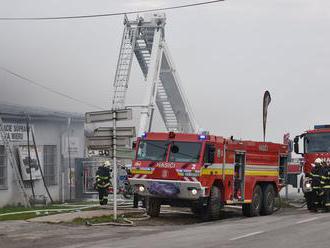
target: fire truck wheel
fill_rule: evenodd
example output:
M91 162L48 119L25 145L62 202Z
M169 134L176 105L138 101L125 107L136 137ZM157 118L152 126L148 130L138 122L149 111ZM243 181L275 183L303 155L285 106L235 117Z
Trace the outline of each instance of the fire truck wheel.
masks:
M243 215L247 217L249 217L258 216L260 213L262 202L262 190L260 186L261 185L256 185L254 189L252 199L252 203L248 204L243 204L242 209Z
M274 210L275 198L275 191L273 185L269 184L263 188L263 198L261 211L261 215L270 215L272 214Z
M221 210L223 206L222 207L221 198L221 190L220 188L216 186L212 186L210 194L209 202L208 203L207 212L208 218L213 220L220 219L221 215Z
M160 206L161 208L160 200L153 198L149 198L147 201L147 214L151 217L158 217L160 213Z

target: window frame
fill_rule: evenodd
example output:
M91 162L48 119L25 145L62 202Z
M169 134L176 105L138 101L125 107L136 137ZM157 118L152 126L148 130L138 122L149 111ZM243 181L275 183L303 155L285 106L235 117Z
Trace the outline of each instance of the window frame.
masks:
M58 172L57 153L57 146L55 145L44 145L43 148L43 169L44 179L47 186L54 186L58 185Z

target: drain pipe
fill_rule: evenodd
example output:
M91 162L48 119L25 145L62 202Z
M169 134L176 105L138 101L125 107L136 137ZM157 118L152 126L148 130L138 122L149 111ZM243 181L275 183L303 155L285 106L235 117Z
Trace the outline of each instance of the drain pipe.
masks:
M63 162L64 160L64 154L63 156L64 150L64 143L65 141L64 136L68 129L67 125L60 133L60 145L59 143L60 149L60 159L61 169L60 167L61 173L61 185L60 194L61 202L64 203L65 201L65 167Z

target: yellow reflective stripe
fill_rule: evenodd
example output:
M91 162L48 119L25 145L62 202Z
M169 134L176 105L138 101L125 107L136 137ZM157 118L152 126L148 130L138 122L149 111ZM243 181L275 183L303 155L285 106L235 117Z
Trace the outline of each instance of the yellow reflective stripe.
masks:
M247 170L245 173L246 176L278 176L279 174L280 173L276 170L268 171L270 170ZM201 175L222 175L222 169L205 168L201 170ZM234 170L232 169L225 169L225 175L234 175Z
M111 186L110 185L110 183L108 183L104 185L98 184L97 183L97 187L104 188Z
M203 168L201 171L201 175L220 175L224 174L221 172L223 171L222 168ZM232 175L234 174L234 170L232 169L225 169L224 172L225 170L225 175Z
M225 175L234 175L234 169L225 169Z
M153 171L151 170L146 170L136 169L132 169L132 174L136 174L149 175L153 173Z
M99 176L100 179L109 179L109 176Z
M265 170L247 170L245 173L245 175L250 176L278 176L279 174L280 173L276 170L271 171Z
M203 168L201 171L201 175L222 175L222 169L218 168Z

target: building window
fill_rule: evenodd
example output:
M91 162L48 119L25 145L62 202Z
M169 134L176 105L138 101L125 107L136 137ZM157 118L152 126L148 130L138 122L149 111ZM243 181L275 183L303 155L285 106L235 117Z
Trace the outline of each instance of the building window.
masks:
M8 188L7 181L7 162L5 148L4 146L0 146L0 189L6 189Z
M57 185L57 172L56 153L56 146L54 145L45 145L44 148L44 175L45 181L48 186L55 185Z

